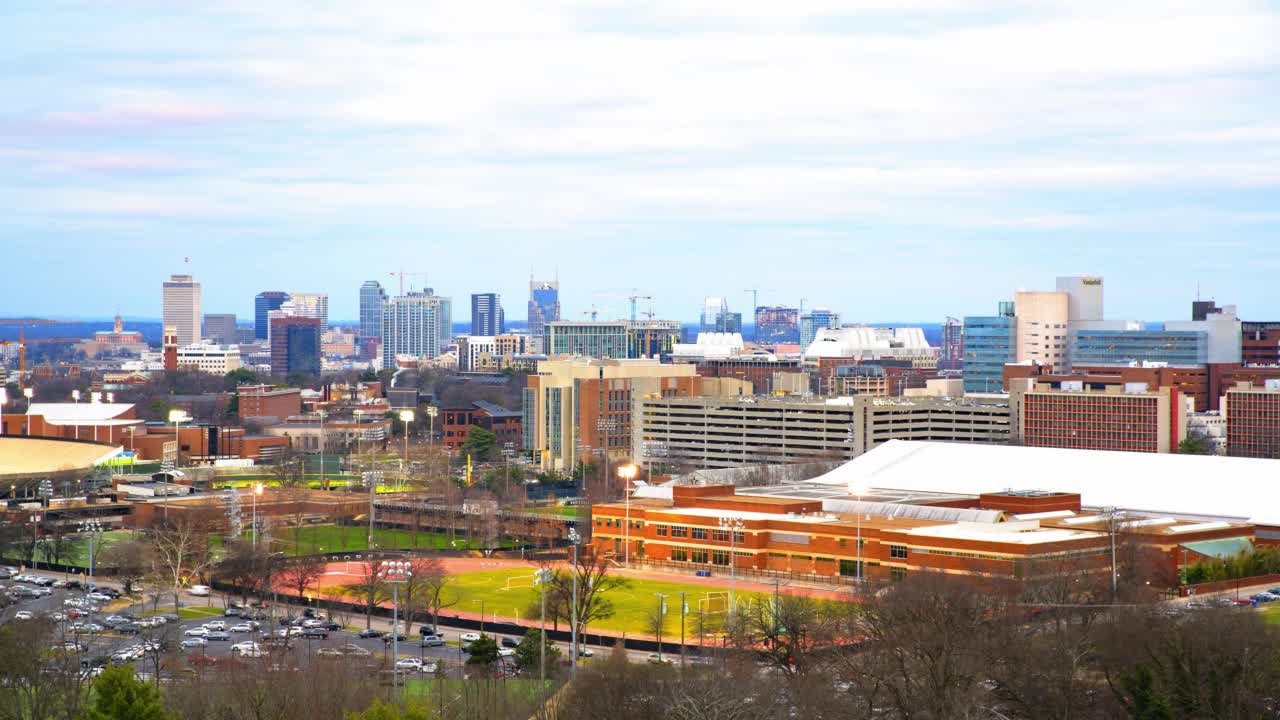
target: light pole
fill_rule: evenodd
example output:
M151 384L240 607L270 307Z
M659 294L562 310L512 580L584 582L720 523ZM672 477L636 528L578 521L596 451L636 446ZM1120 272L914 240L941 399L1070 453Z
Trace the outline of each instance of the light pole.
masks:
M662 646L662 633L665 617L667 595L662 593L655 593L655 596L659 599L657 628L655 628L657 632L658 658L659 663L663 661Z
M502 454L505 460L504 483L509 494L510 491L510 464L511 458L514 454L514 444L510 442L503 443Z
M483 635L484 631L485 615L485 600L483 599L473 601L473 604L479 604L481 608L480 631Z
M577 574L578 552L578 544L581 538L575 527L571 527L568 533L568 539L572 547L572 593L571 616L571 637L572 673L576 678L576 670L578 662L578 578Z
M745 526L744 520L737 517L721 517L718 524L729 533L730 547L729 559L730 573L729 607L728 616L730 625L732 628L736 606L735 597L736 563L736 537Z
M398 670L395 665L398 660L398 586L408 581L412 576L411 566L408 562L400 561L382 561L377 575L380 580L393 586L393 614L392 637L393 672L392 693L394 703L398 703Z
M327 492L328 488L326 480L324 457L325 453L325 444L324 421L326 415L326 411L322 409L317 409L316 412L319 418L320 429L319 438L320 467L321 473L321 485Z
M262 495L264 491L264 487L263 483L259 482L254 484L253 489L252 536L252 547L256 549L258 529L257 505L258 497Z
M93 579L95 560L95 542L97 535L103 531L103 527L99 520L85 520L80 524L79 528L81 532L88 533L89 537L89 556L88 581L85 590L87 605L90 609L88 616L88 620L91 625L93 621L92 603L88 601L88 595L93 592Z
M402 410L399 414L399 418L403 424L404 444L404 470L402 474L407 473L409 465L408 459L409 437L409 427L415 418L415 412L412 410Z
M27 401L28 408L34 396L34 388L30 387L24 387L22 392ZM25 428L25 434L29 436L30 434L30 423L28 421L23 423Z
M857 535L854 543L857 560L853 563L853 578L855 582L861 583L863 578L862 567L862 509L856 509L854 515L857 520ZM862 496L867 493L867 489L860 482L856 481L849 483L849 494L853 496L855 502L862 502Z
M535 573L535 581L539 586L541 610L541 619L539 628L541 640L539 650L539 665L540 683L545 686L545 664L546 648L545 625L546 597L546 586L552 577L552 572L546 568Z
M435 405L430 405L426 408L426 412L429 419L429 436L428 438L429 446L433 446L434 442L434 421L438 414L438 409Z
M623 482L625 505L624 550L624 563L629 569L630 545L629 539L630 521L630 500L632 488L631 484L638 474L638 467L634 464L628 464L618 467L617 472L619 477Z
M375 514L374 501L375 488L382 482L384 476L381 471L366 471L362 473L362 484L369 489L368 528L367 550L373 550L374 512Z

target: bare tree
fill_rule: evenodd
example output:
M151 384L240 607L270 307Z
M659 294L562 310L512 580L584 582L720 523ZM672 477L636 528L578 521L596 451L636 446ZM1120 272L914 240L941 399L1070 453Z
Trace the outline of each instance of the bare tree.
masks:
M378 566L374 561L360 563L360 573L358 581L349 586L350 593L364 605L366 617L366 628L370 628L373 609L377 606L384 593L384 584L378 574Z
M102 551L99 561L104 565L116 568L116 578L123 583L125 594L132 594L153 565L153 550L151 544L138 540L127 540L106 546Z
M439 559L429 558L421 568L415 569L415 585L414 594L420 597L432 614L433 630L438 631L439 617L442 609L453 606L459 602L460 596L451 589L455 577L448 573Z
M307 591L324 573L325 565L317 559L304 558L289 562L277 570L276 576L278 582L291 591L300 599L306 600Z
M174 607L178 608L180 588L192 579L197 577L211 566L212 560L209 550L208 529L197 519L183 517L169 521L161 521L148 531L148 538L152 547L151 560L151 574L161 585L170 587L173 593Z

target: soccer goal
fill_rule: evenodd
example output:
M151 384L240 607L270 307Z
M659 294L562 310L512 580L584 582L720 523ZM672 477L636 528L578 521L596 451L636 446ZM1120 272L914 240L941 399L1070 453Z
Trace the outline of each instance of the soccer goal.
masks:
M535 587L538 576L536 573L526 576L516 576L507 578L504 590L510 590L514 588L528 587L531 588Z
M698 600L699 611L705 615L722 613L726 612L729 606L729 598L727 592L713 592L707 593L707 596Z

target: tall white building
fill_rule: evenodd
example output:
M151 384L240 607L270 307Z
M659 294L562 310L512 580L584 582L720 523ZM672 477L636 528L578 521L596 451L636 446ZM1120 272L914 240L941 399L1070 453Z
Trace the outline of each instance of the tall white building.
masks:
M187 366L196 368L200 372L218 375L223 375L234 370L239 369L242 365L239 347L235 345L226 346L214 344L198 343L186 346L179 347L177 351L177 363L179 367Z
M382 368L395 368L397 355L419 358L430 358L440 355L449 343L452 333L451 298L434 295L431 291L423 292L411 292L405 295L388 298L382 313Z
M163 283L163 326L171 326L177 328L177 339L180 346L199 342L202 336L201 285L190 275L174 275Z
M329 306L327 293L290 293L290 299L294 307L294 315L302 317L317 318L321 320L321 332L328 329Z
M722 296L706 296L704 299L704 304L701 316L701 331L714 331L717 325L717 321L720 316L728 312L728 307L726 298Z

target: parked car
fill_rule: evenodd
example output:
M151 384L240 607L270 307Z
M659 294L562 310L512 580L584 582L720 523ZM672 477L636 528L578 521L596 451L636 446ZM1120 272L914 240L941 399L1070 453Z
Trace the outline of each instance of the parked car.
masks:
M312 639L326 639L330 633L326 628L318 626L306 627L301 630L301 637Z
M127 622L114 628L116 632L126 635L137 635L142 629L138 623L132 622Z
M204 623L203 625L206 629L211 630L225 631L227 628L227 624L221 620L215 620Z
M351 643L348 643L339 648L344 655L356 657L367 657L371 656L371 652L367 649Z
M240 617L242 612L240 608L233 607L229 607L224 610L223 616L228 618L233 617Z
M421 659L409 657L410 658L403 658L396 661L395 666L396 670L404 670L421 671L424 663Z
M30 620L34 619L34 614L29 611L19 611L14 615L15 620Z
M473 642L479 640L481 636L481 634L477 632L465 632L460 635L460 640L465 643Z
M342 651L336 648L326 647L322 647L316 651L316 656L320 658L339 658L343 657Z
M383 633L377 629L367 628L362 630L358 633L358 637L365 639L381 637Z
M223 630L208 630L203 638L209 641L228 641L232 638L229 633Z
M186 630L184 633L184 637L192 637L203 638L208 634L209 630L204 627L197 627Z
M394 637L395 640L402 642L407 640L407 636L403 633L395 632ZM389 632L382 635L382 639L384 643L390 643L393 638L393 633Z
M430 634L423 634L420 643L422 647L440 647L446 645L444 638L438 635Z
M232 646L231 651L233 655L238 655L245 658L259 658L265 656L266 652L261 646L254 642L244 642Z
M211 592L211 588L206 585L192 585L188 590L189 594L194 596L205 597L209 596Z
M580 645L578 651L579 657L594 657L595 653L591 648L584 646Z
M179 646L184 649L197 648L203 648L208 644L204 637L189 637L182 640Z
M245 623L239 623L228 628L231 633L247 633L252 631L253 629L249 624Z
M507 636L503 636L500 641L500 645L505 648L516 648L519 644L519 640L513 637Z
M515 650L511 648L507 647L500 647L498 651L498 656L501 658L509 658L515 656Z
M659 664L670 665L675 662L670 657L655 653L647 656L646 661L652 664Z
M104 603L109 602L114 599L110 596L99 592L93 592L88 595L89 599L100 603Z

